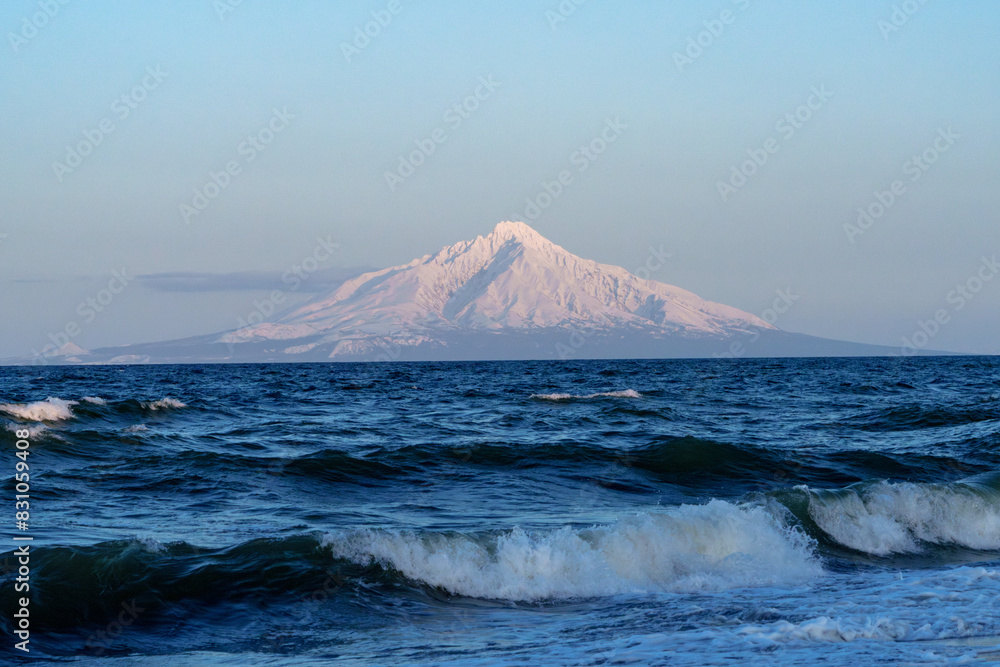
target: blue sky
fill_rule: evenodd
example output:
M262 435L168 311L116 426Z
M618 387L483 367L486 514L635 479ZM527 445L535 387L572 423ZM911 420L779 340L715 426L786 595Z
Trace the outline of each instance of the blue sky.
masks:
M1000 9L995 3L877 2L804 3L773 1L651 2L288 2L188 0L174 3L9 1L0 10L0 152L0 309L0 357L29 353L74 322L72 341L87 348L230 330L297 266L301 277L290 301L323 291L353 271L396 264L489 231L500 220L523 216L561 171L573 179L529 224L575 254L636 270L661 246L672 257L650 277L761 315L784 289L799 297L775 324L789 331L896 346L944 311L928 348L1000 353L1000 279L989 261L1000 249L998 230L1000 70L996 46ZM421 145L435 147L412 172L390 186L385 177ZM124 270L128 284L106 299L114 271ZM880 212L864 229L857 226L858 209ZM621 128L611 142L598 141L610 121ZM108 300L89 318L87 299ZM579 152L594 141L601 154ZM82 143L86 156L67 155Z

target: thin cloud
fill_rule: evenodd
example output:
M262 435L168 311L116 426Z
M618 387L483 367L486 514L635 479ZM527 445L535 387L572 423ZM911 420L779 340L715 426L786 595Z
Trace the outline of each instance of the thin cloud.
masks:
M358 267L335 267L326 269L321 269L309 274L302 280L290 271L247 271L224 273L196 272L166 272L143 274L136 276L139 283L150 290L170 292L201 292L256 291L278 289L295 289L295 291L312 293L330 291L350 279L373 269Z

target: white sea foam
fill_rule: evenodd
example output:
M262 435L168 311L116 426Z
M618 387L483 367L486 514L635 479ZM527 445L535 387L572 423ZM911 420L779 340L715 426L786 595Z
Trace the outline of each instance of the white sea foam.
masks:
M997 658L993 650L984 655L976 648L1000 646L994 615L987 611L1000 593L1000 572L982 567L960 567L946 570L889 570L831 573L808 586L782 589L779 595L757 589L734 590L722 595L680 600L689 623L666 632L611 637L604 635L587 645L574 645L569 653L555 643L535 652L539 663L577 664L575 657L583 654L601 656L606 664L660 664L701 667L709 654L711 664L869 665L877 655L879 664L957 664ZM742 618L758 614L775 620L745 623ZM664 604L666 613L679 612Z
M853 487L834 492L816 492L803 487L798 487L809 493L809 513L818 526L840 543L853 549L880 556L896 553L913 553L921 550L920 542L939 544L954 544L976 549L1000 550L1000 498L995 491L975 484L925 484L880 482L866 487Z
M134 550L141 550L149 553L156 554L164 553L167 549L167 545L161 542L157 539L149 536L141 537L136 536L131 538L126 548L127 551Z
M73 417L71 406L76 405L77 401L68 401L53 397L49 397L44 401L23 404L9 403L0 405L0 411L5 412L20 419L32 421L60 421L69 419Z
M122 432L129 433L143 432L148 430L148 427L144 424L133 425L125 428Z
M986 599L994 599L1000 587L1000 572L981 567L961 567L944 571L918 571L903 573L884 573L885 581L870 583L866 594L858 591L856 599L839 601L824 609L826 613L796 622L782 621L762 626L745 626L740 633L764 643L809 642L850 642L866 639L889 641L932 641L968 637L981 637L995 634L995 627L985 619L965 614ZM891 611L875 616L870 615L874 606ZM822 596L812 602L824 602Z
M584 395L578 394L561 393L539 394L532 394L530 398L541 400L558 401L585 400L599 398L641 398L642 396L639 392L632 389L604 392L593 393Z
M142 403L143 407L153 410L166 409L178 409L187 407L187 405L180 401L166 396L165 398L146 403Z
M80 401L102 406L106 404L106 400L102 398L98 397L90 396L85 396L80 399Z
M44 432L48 430L47 426L43 424L35 424L26 426L22 424L7 424L7 430L13 432L19 431L27 429L29 439L34 439L40 437Z
M823 573L809 539L799 531L787 528L764 509L714 500L706 505L684 505L664 513L638 515L604 526L581 529L566 527L549 532L529 533L519 529L487 536L424 534L365 529L328 534L324 540L334 556L362 564L374 562L396 569L408 578L442 588L454 594L473 597L527 601L672 591L714 590L807 581Z
M853 619L849 621L822 616L797 623L782 621L767 627L745 627L742 633L772 642L804 641L821 642L848 642L860 639L873 639L897 641L908 637L913 632L909 623L884 616L866 619L860 622Z

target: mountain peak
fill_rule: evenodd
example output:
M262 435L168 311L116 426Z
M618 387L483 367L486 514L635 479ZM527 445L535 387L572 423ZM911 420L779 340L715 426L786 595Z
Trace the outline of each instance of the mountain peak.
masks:
M497 241L506 241L512 239L520 242L523 244L536 246L543 243L549 242L530 226L520 221L504 221L497 224L490 234L488 238Z
M333 292L284 315L279 322L285 325L307 325L328 341L369 340L375 335L403 340L430 339L459 331L536 333L545 330L558 337L581 327L651 332L662 335L719 336L773 326L746 312L704 300L680 288L636 277L621 268L583 259L549 241L522 221L503 221L488 234L471 241L462 241L407 264L357 276ZM276 338L260 324L250 333L263 338Z
M584 259L548 240L522 221L503 221L484 236L458 242L404 264L358 275L331 291L281 314L276 320L247 324L234 331L161 343L100 349L89 353L71 342L46 357L57 357L61 363L188 363L200 359L215 361L321 361L450 359L639 358L787 355L840 356L899 354L896 349L837 342L782 332L764 320L739 309L708 301L682 288L633 275L623 268ZM24 358L15 363L34 363L38 359Z
M357 276L333 291L282 315L278 323L264 323L227 334L218 342L273 342L296 354L324 347L331 358L362 355L379 349L380 344L413 347L430 344L444 346L469 336L496 335L502 337L476 339L482 341L533 341L530 345L541 344L538 335L559 342L582 330L618 336L673 337L692 339L720 338L774 328L757 317L734 308L706 301L682 288L636 277L623 269L579 257L549 241L522 221L499 222L488 235L460 242L409 263ZM290 341L299 336L299 345Z

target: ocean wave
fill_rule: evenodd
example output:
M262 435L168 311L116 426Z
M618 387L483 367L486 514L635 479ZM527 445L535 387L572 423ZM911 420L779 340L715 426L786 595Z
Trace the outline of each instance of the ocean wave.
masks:
M75 401L69 401L54 397L50 397L45 400L25 404L11 403L0 404L0 410L17 418L27 421L50 422L68 420L74 416L71 407L79 403Z
M983 646L998 644L995 625L975 611L981 600L995 596L1000 586L1000 571L979 567L959 567L949 570L918 570L906 572L883 572L884 579L870 589L886 612L873 615L870 600L854 598L820 605L808 610L798 619L784 619L769 623L747 625L740 629L740 634L761 648L776 648L775 644L800 643L843 643L865 640L889 642L906 642L956 640L975 637L984 640Z
M601 398L642 398L642 396L638 391L631 389L617 391L600 392L583 395L579 394L560 393L538 394L531 394L529 398L538 400L557 401L586 400Z
M899 406L871 411L831 425L835 427L845 426L860 430L878 432L911 431L934 428L952 427L1000 420L1000 407L980 402L972 405L932 406L913 405Z
M108 400L94 396L85 396L77 400L66 400L55 397L50 397L45 400L28 403L6 403L0 404L0 412L6 413L14 417L25 421L50 422L69 420L76 416L71 407L85 404L97 408L108 406ZM113 404L113 409L119 412L146 410L154 411L172 409L180 409L188 407L186 403L170 397L165 397L160 399L146 402L127 400Z
M768 490L802 484L840 487L865 480L891 477L930 480L955 470L960 463L954 459L905 454L875 455L869 452L847 452L829 455L826 459L805 455L796 455L759 445L687 436L648 436L648 442L627 447L614 447L588 442L483 442L451 447L424 444L374 450L361 459L374 475L382 473L373 466L391 466L399 472L418 475L435 474L441 466L451 465L505 467L549 467L577 470L591 478L640 474L654 480L688 488L715 487L720 480L732 480L743 490ZM961 464L964 471L977 472L984 469L983 465Z
M425 445L410 445L396 449L381 449L370 453L364 460L370 465L390 465L418 472L444 462L481 466L526 466L587 467L598 466L600 471L623 473L627 468L650 473L659 479L685 485L697 484L707 478L726 477L741 479L752 477L759 471L766 473L778 469L782 461L775 454L762 448L736 445L691 437L658 436L645 445L628 448L616 448L584 443L475 443L462 447L445 448Z
M269 453L241 456L229 450L162 452L158 460L180 468L195 464L220 474L244 475L256 471L328 483L383 487L396 483L409 484L435 483L443 476L481 475L532 469L541 475L547 470L577 479L588 485L624 484L647 490L663 483L686 489L702 489L705 497L733 498L745 493L791 494L792 500L804 506L806 497L790 488L799 483L817 487L841 487L867 479L888 477L933 478L949 470L950 459L939 460L908 456L890 457L851 456L831 461L787 458L782 451L749 444L662 435L630 447L615 447L588 442L532 442L523 440L484 442L447 446L429 443L351 451L330 447L283 458ZM124 418L109 430L102 424L95 433L106 433L109 438L153 432L152 414L133 400L116 404L112 409ZM89 446L63 452L73 456L91 456L93 451ZM796 513L807 519L806 510ZM978 471L973 465L965 469Z
M629 448L616 448L584 443L564 443L490 442L448 447L435 444L423 444L356 452L327 448L295 456L278 457L266 452L242 455L229 450L209 451L184 450L158 452L155 462L172 468L210 470L215 474L241 476L256 472L304 479L319 483L385 487L394 484L422 484L438 482L444 476L493 474L507 470L548 469L586 480L588 484L641 479L689 488L703 488L708 496L736 484L757 488L787 481L786 477L776 478L776 471L785 470L786 463L775 453L765 449L697 439L662 436L645 445ZM155 430L148 414L133 414L131 410L125 413L128 419L110 429L85 432L112 440L124 436L143 436ZM93 449L89 445L60 452L69 456L92 457ZM819 472L806 479L825 479ZM144 466L153 463L144 459L138 463ZM76 433L74 442L85 436ZM811 475L813 468L802 468Z
M45 424L35 424L26 426L22 424L8 424L6 429L10 432L15 432L27 429L29 439L37 439L49 429Z
M85 636L93 632L93 618L116 619L122 600L131 601L154 614L175 604L198 602L207 607L220 604L219 590L229 590L228 601L249 598L289 600L313 590L328 576L327 571L343 572L342 583L359 582L366 574L360 567L330 565L326 554L317 549L318 535L302 535L291 537L255 540L227 548L207 549L183 542L164 543L152 537L137 537L85 546L32 546L32 574L46 582L46 594L32 601L33 626L50 630L82 628ZM12 586L0 591L0 602L9 607L15 599ZM16 560L12 550L0 555L0 560ZM0 627L6 629L7 619L0 619Z
M781 621L770 626L762 627L751 626L743 629L742 634L771 643L795 641L826 642L834 643L868 639L895 641L906 639L910 636L912 629L909 623L887 617L870 618L862 622L846 621L823 616L796 623Z
M188 407L187 404L175 399L168 397L167 397L154 401L141 403L142 407L150 410L171 409L179 409Z
M805 582L823 573L809 539L802 531L787 527L762 507L735 505L718 499L701 506L685 505L664 513L638 515L607 525L583 529L566 527L546 532L527 532L518 528L503 533L487 535L433 534L366 529L328 534L323 542L335 556L362 565L378 564L396 571L409 579L446 590L452 594L478 598L533 601L672 591L695 591Z
M795 489L808 495L808 515L825 534L843 546L876 556L922 552L926 544L953 545L980 550L1000 550L1000 493L990 485L972 481L943 484L893 483L883 481L856 485L838 490L814 490L804 486Z

